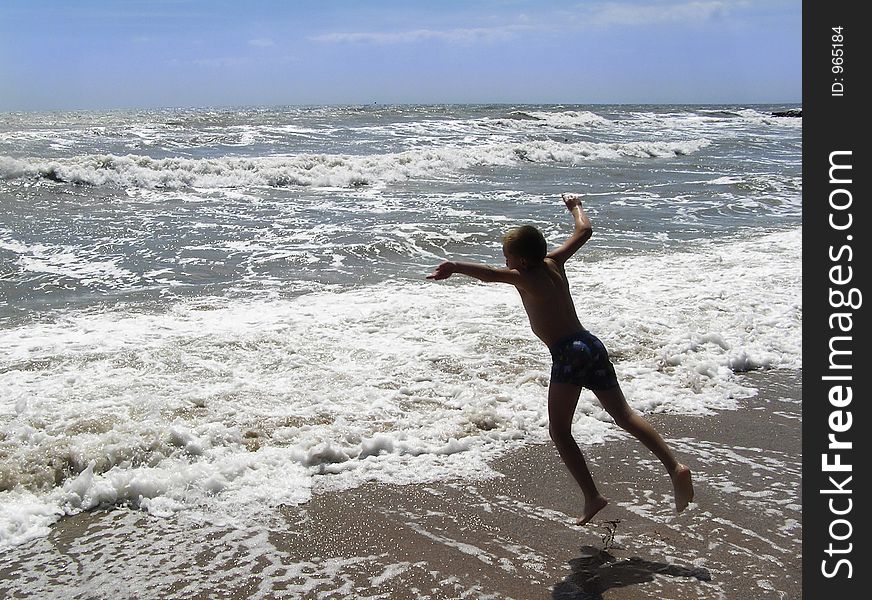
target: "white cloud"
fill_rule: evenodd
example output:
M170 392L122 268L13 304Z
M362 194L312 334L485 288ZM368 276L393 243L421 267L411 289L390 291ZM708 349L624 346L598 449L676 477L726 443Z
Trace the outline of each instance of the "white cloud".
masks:
M514 24L488 27L441 29L422 28L391 32L381 31L335 32L309 37L310 41L326 43L362 43L386 45L415 43L432 40L460 44L509 40L523 32L537 32L552 35L588 27L651 25L674 23L700 23L728 17L738 8L746 7L750 4L743 0L701 0L662 2L655 0L645 0L641 3L629 2L580 3L574 12L562 11L551 14L539 14L532 18L526 14L517 15Z
M504 26L487 28L460 28L445 30L419 29L397 32L341 32L331 33L310 37L310 41L333 43L356 43L397 44L412 43L430 40L434 40L465 44L483 41L495 41L511 39L523 27L517 26Z
M226 57L217 57L213 58L180 59L174 58L167 61L167 64L174 67L180 67L189 66L212 69L233 68L243 66L251 62L249 58Z
M275 41L269 38L256 38L248 41L248 44L251 46L263 48L276 46Z
M586 24L603 25L650 25L660 23L693 22L702 22L727 16L730 12L731 3L719 1L694 1L685 3L663 4L642 4L606 3L589 6L584 4L584 10L578 15Z

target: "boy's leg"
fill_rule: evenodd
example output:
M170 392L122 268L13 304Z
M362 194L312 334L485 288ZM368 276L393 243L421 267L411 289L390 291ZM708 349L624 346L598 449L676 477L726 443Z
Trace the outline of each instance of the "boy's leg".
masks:
M581 388L570 384L552 382L549 387L548 399L549 427L550 435L564 463L584 494L585 506L583 516L577 520L577 525L584 525L607 504L607 500L600 494L594 482L583 455L571 433L571 424L580 394Z
M664 440L652 426L629 406L619 386L605 390L593 390L604 409L614 418L616 424L638 439L659 458L668 471L673 483L676 508L678 512L682 512L693 498L693 490L690 471L688 467L678 462L673 455Z

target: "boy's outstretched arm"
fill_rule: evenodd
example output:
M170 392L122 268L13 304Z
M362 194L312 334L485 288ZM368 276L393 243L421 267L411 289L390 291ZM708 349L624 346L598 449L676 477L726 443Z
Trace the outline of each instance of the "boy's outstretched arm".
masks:
M447 261L440 264L431 274L427 276L427 279L439 280L445 279L456 273L464 275L486 282L499 282L508 283L516 285L520 284L520 273L516 270L495 267L474 263L467 263L461 262Z
M573 216L575 226L573 234L559 247L548 254L547 256L559 263L564 263L592 236L592 225L583 208L580 197L563 193L562 198L567 208Z

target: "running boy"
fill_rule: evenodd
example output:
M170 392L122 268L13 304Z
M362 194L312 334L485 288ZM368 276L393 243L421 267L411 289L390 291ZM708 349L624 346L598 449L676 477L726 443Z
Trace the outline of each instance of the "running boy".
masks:
M658 457L667 469L673 483L676 511L682 512L694 496L690 469L677 461L662 438L650 424L632 410L625 400L606 350L601 341L581 326L571 295L563 264L592 236L591 222L583 210L580 198L574 195L564 194L562 199L573 216L575 225L574 232L564 244L549 253L545 237L533 226L523 226L510 231L503 237L503 251L506 261L506 268L448 261L441 264L426 278L440 281L457 273L488 282L512 283L519 292L533 331L550 349L553 361L548 397L549 429L550 435L563 461L581 489L585 500L584 512L576 523L583 526L607 505L607 499L598 491L581 451L571 434L571 424L582 387L591 389L615 423L633 435Z

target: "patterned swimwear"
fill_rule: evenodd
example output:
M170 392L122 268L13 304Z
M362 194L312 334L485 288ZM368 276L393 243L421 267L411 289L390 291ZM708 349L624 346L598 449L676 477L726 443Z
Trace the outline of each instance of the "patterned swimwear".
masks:
M553 363L551 374L551 382L567 383L595 390L604 390L616 387L618 383L613 366L609 359L606 348L598 338L586 330L582 330L550 347Z

